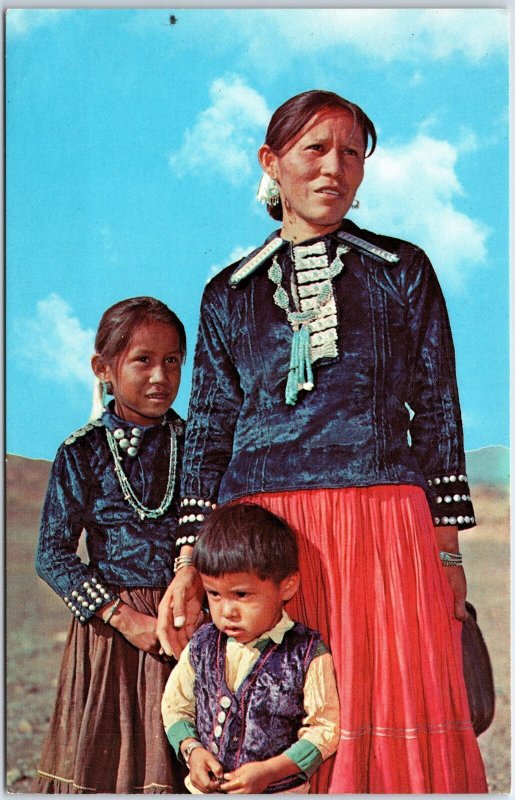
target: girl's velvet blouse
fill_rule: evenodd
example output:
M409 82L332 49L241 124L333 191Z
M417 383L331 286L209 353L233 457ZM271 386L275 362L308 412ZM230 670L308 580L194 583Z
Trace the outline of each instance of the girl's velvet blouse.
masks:
M407 242L362 230L346 219L339 230L323 238L331 262L344 234L361 239L368 248L351 243L342 272L333 279L338 355L314 363L314 390L300 392L296 405L285 404L285 391L293 331L284 310L274 302L275 285L268 274L273 257L262 258L257 268L234 285L234 276L265 247L271 248L280 233L274 232L256 252L220 272L207 285L202 300L183 466L180 536L189 533L210 504L257 493L319 488L363 487L382 484L415 484L425 489L435 526L454 525L465 529L475 524L466 473L453 344L445 302L434 269L423 251ZM292 264L290 243L279 239L277 254L285 288L289 287ZM379 248L395 254L396 258L382 259Z
M183 422L171 408L159 425L137 426L119 418L110 409L104 413L101 420L88 424L71 435L59 448L52 468L42 516L36 559L36 571L65 602L80 622L85 622L103 605L115 596L109 586L132 587L166 587L172 581L178 507L179 475L183 445ZM141 520L137 513L124 498L114 467L114 460L107 441L106 430L122 429L130 438L132 429L138 427L141 433L137 455L132 457L120 449L122 456L121 466L140 501L148 508L158 508L166 492L171 441L170 423L174 428L178 450L174 499L164 514L158 518ZM82 562L76 553L81 533L84 529L90 564Z

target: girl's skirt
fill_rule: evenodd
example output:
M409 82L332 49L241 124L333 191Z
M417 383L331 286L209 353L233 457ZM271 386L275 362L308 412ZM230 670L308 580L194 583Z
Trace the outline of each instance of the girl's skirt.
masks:
M167 679L175 663L137 649L111 626L95 617L83 627L76 620L72 621L61 665L56 703L33 791L43 793L183 793L184 770L176 761L165 735L161 714L161 699ZM124 602L141 612L155 616L164 589L129 589L112 587Z
M471 723L462 667L461 624L454 616L452 591L440 560L430 513L423 490L416 486L392 485L385 486L261 494L242 499L263 505L288 521L298 534L301 588L286 608L293 618L321 632L333 655L340 698L341 737L337 753L311 779L312 793L486 793L485 770Z

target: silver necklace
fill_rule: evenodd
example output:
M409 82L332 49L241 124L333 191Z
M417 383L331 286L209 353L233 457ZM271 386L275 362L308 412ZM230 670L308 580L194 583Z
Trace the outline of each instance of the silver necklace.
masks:
M296 405L299 391L312 391L314 387L314 375L312 365L310 337L310 324L316 321L320 314L322 308L332 297L332 280L345 268L342 256L348 252L350 248L345 245L338 245L335 259L328 267L326 277L320 284L311 309L302 311L292 281L292 294L294 298L296 309L291 309L288 294L282 285L283 273L276 255L268 271L268 277L277 286L273 296L275 304L286 312L287 319L292 327L293 331L289 368L285 392L285 400L287 405ZM295 263L294 251L292 247L291 261Z
M167 485L164 497L158 508L151 509L147 507L139 500L121 466L121 456L118 450L118 445L116 440L110 430L106 427L106 433L108 444L114 460L115 470L124 498L139 516L142 521L149 518L154 519L163 515L170 505L173 498L176 477L177 455L177 437L173 423L169 423L170 433L170 452Z

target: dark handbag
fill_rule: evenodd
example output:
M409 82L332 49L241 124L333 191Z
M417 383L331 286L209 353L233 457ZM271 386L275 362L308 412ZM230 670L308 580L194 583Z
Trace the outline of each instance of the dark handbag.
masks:
M467 620L462 624L462 641L463 665L466 688L474 733L478 736L490 726L494 715L495 703L495 698L492 668L487 647L477 622L477 614L473 605L467 601L466 606L469 615Z

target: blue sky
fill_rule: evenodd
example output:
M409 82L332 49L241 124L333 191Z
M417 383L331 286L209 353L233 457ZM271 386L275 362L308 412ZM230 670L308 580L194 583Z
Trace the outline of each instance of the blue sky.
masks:
M466 9L176 9L177 24L169 25L170 10L11 10L7 16L6 120L7 166L7 451L36 458L52 458L59 443L88 417L92 382L89 364L95 328L104 309L121 298L148 293L168 303L186 323L190 353L175 408L185 415L201 293L208 277L261 242L276 225L254 199L260 175L256 155L272 110L289 97L310 88L327 88L360 104L377 125L379 143L358 194L362 206L349 214L358 225L416 242L426 250L436 268L446 296L454 334L467 450L509 442L508 254L508 18L506 10Z

